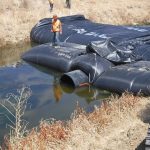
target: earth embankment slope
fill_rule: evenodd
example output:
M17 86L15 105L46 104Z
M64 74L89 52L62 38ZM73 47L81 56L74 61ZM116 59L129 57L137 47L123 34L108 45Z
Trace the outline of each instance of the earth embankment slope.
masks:
M54 3L54 11L52 12L49 11L49 5L48 1L42 0L37 1L25 0L20 1L20 0L1 0L0 11L0 47L7 46L7 45L16 44L20 42L28 41L30 40L29 35L31 29L40 19L48 17L52 17L53 14L57 14L60 16L72 15L77 14L84 14L88 18L93 21L102 23L117 24L145 24L150 23L150 5L149 0L141 0L143 1L135 0L113 0L109 1L101 0L85 0L79 1L81 0L72 1L72 6L70 10L65 7L65 1L59 0Z

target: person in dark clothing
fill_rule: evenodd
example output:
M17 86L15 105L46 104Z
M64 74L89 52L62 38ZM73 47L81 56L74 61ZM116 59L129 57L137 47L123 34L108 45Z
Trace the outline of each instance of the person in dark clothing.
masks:
M53 10L54 0L49 0L50 9L51 13Z
M71 0L66 0L66 7L70 9L71 7Z

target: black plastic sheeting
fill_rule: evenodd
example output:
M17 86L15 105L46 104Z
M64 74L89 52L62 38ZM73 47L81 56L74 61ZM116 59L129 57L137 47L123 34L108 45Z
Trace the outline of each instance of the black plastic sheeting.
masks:
M71 66L74 59L78 56L85 54L86 52L85 46L76 44L66 43L59 43L60 47L56 49L49 44L45 44L38 46L34 47L29 51L28 52L23 54L22 57L22 59L26 60L26 61L34 63L48 67L49 67L55 70L62 72L66 72L70 71Z
M58 43L58 47L56 48L53 47L49 44L43 44L39 46L34 47L29 51L23 54L22 57L23 60L41 65L52 68L60 72L67 73L62 76L62 80L64 81L66 80L75 87L79 86L83 83L92 83L97 79L100 74L114 66L113 64L104 58L100 57L94 53L87 53L86 49L87 48L83 45L68 43ZM68 72L71 71L73 72Z
M48 43L52 41L52 36L53 36L51 32L52 18L43 18L45 19L41 19L32 29L30 35L31 41L41 44ZM75 16L71 16L61 17L60 19L62 23L63 29L63 36L60 36L60 39L62 42L67 41L68 38L72 35L73 35L78 32L76 26L80 26L80 25L82 21L84 22L81 26L85 24L86 24L87 21L83 15L73 15ZM74 41L73 43L75 43Z
M31 32L31 40L38 43L47 43L33 48L21 57L26 61L31 62L49 67L64 73L62 76L60 81L73 85L75 87L79 87L83 85L93 85L96 87L114 92L121 93L125 91L136 93L140 92L146 95L150 95L150 30L150 26L118 26L105 24L95 23L92 22L81 15L76 15L72 16L68 16L59 18L63 24L63 33L61 36L61 43L58 43L58 47L52 47L51 44L52 34L50 31L52 18L48 18L40 20L38 24L34 26Z
M77 70L77 69L82 71L87 75L89 79L88 82L91 83L95 82L95 81L98 77L100 75L105 71L109 69L113 66L115 66L112 63L105 59L101 57L100 57L94 53L87 53L87 54L80 56L75 59L74 60L71 67L71 70Z
M82 86L82 84L88 83L89 79L88 81L88 77L83 71L79 70L73 70L75 71L71 71L62 75L60 82L60 84L64 85L62 84L64 84L68 86L72 86L70 87L74 88Z
M146 95L150 95L150 62L148 61L140 61L130 64L129 64L113 67L105 72L94 82L94 86L95 86L102 89L114 92L121 93L125 91L131 92L136 94L138 93L142 93Z
M150 41L150 26L120 26L110 25L106 24L94 23L87 19L82 15L76 15L72 16L68 16L59 18L62 22L63 26L63 33L60 37L60 40L63 42L78 43L76 44L88 45L87 47L87 51L90 51L95 53L102 57L106 58L108 60L118 64L118 63L138 61L141 60L150 60L150 51L149 53L150 45L149 47ZM32 42L42 43L45 43L52 42L52 38L53 34L50 32L52 20L52 18L47 18L40 20L33 28L30 34Z
M96 53L98 55L102 57L106 58L106 59L118 64L119 63L121 63L126 62L124 63L130 62L142 60L150 60L150 36L146 36L146 37L137 38L127 41L122 42L122 43L117 44L113 41L113 37L112 39L107 39L99 41L92 41L87 47L87 51ZM150 31L150 28L149 29Z
M149 42L150 36L149 38L150 32L150 31L149 27L143 26L118 26L106 24L95 23L87 19L82 15L72 15L74 16L59 17L62 22L63 33L60 37L61 42L67 42L81 44L86 45L90 43L91 41L95 41L107 39L111 39L115 44L120 45L125 45L130 43L135 45L135 43L140 42L145 42L147 36ZM32 29L30 35L32 41L41 44L52 42L52 35L54 35L50 32L51 30L52 18L47 18L40 20ZM133 41L136 39L137 42Z

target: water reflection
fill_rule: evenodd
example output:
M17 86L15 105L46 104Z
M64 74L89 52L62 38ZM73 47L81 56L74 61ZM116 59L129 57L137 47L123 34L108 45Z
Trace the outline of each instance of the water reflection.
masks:
M103 100L103 99L108 97L109 95L110 97L110 93L106 91L102 91L92 86L84 86L77 88L69 87L69 85L66 85L62 83L60 85L62 90L63 90L64 93L74 93L80 97L85 99L88 104L90 104L90 102L97 100Z
M52 70L48 68L43 67L32 63L29 64L31 65L42 72L46 73L47 74L51 74L53 77L53 92L56 102L58 102L62 99L63 93L68 94L66 95L70 94L74 94L81 98L85 98L83 99L88 103L86 104L91 104L89 103L95 100L102 100L108 97L109 95L110 97L110 92L106 91L100 90L92 86L87 86L87 85L77 88L73 88L73 87L68 85L67 83L67 85L62 82L60 82L60 78L62 74L63 73L58 72L54 70Z
M54 76L53 89L53 91L56 102L59 102L61 100L63 93L61 87L59 83L59 77Z
M1 49L0 50L0 66L9 65L20 60L20 57L22 53L26 51L30 48L31 48L31 43L27 42L29 43L25 43L24 42L20 43L18 45L14 45L13 47L13 45L10 47L5 48Z
M21 88L23 84L24 85L30 87L32 91L32 96L28 99L27 108L25 112L24 118L28 123L28 129L38 125L40 120L43 119L54 118L58 120L65 120L69 119L71 115L74 111L76 107L77 101L78 101L79 106L88 111L91 111L94 107L94 105L100 105L102 100L110 94L99 90L92 87L83 87L76 89L71 89L67 87L60 85L59 80L61 74L44 67L28 64L24 62L16 66L2 67L0 69L0 99L3 100L8 93L12 93L16 94L16 90ZM12 119L8 112L1 107L0 108L0 121L1 119L0 128L0 137L2 138L7 131L8 133L8 129L5 125L10 124L8 117Z

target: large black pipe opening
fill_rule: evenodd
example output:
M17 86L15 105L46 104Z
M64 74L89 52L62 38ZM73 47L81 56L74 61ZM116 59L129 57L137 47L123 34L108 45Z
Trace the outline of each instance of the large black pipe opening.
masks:
M60 79L60 83L66 85L67 85L73 88L80 87L82 84L87 83L88 83L88 77L85 73L80 70L76 70L74 71L73 71L63 74Z

